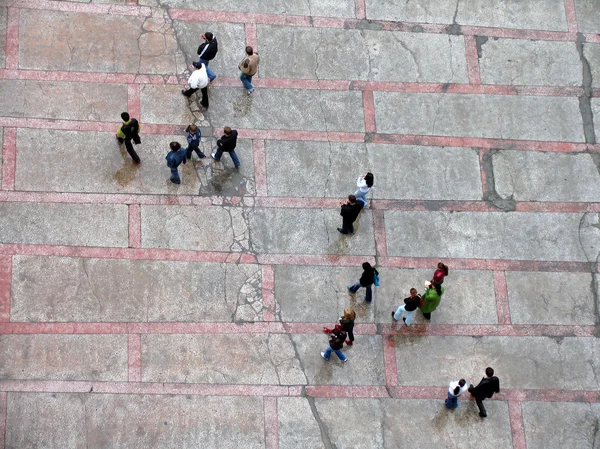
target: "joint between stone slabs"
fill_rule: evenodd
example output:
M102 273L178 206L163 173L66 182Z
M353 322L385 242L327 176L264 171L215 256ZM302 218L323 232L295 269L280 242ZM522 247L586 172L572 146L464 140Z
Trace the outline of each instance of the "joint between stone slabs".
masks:
M10 322L11 302L12 269L12 256L0 256L0 322Z
M279 449L279 426L277 397L263 397L264 418L265 448L268 449Z
M15 183L17 152L16 140L17 136L17 129L13 127L4 128L3 134L2 153L2 182L1 186L3 191L13 191L15 187Z

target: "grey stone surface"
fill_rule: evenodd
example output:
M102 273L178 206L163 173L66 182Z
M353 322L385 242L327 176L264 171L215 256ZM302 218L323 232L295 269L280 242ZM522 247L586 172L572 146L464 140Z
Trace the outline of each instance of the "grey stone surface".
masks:
M3 335L0 341L0 359L4 361L0 366L0 379L64 380L127 381L127 335L38 335Z
M449 24L455 23L466 25L563 31L567 31L564 4L562 0L536 0L524 2L517 0L445 0L441 1L429 0L414 2L393 2L386 0L366 0L367 18L408 22L438 23Z
M71 322L189 322L247 320L252 321L262 317L261 274L259 266L240 264L208 264L168 261L149 261L23 256L13 256L13 271L11 321L36 322L58 321Z
M492 155L493 168L496 190L499 195L505 198L511 197L517 201L560 201L569 202L584 201L595 202L600 201L600 174L594 163L592 154L581 153L567 153L520 151L500 151Z
M299 448L308 449L324 449L325 447L322 441L319 427L316 421L307 398L279 397L277 401L279 433L279 447L282 449L295 449Z
M225 334L197 335L173 334L160 335L156 334L142 335L142 382L177 382L233 384L298 385L306 384L307 380L301 364L297 358L294 346L290 336L282 334Z
M464 39L458 36L451 36L383 31L338 29L330 28L305 28L273 26L257 26L261 54L266 55L260 66L262 76L276 78L339 79L385 81L468 83L468 78L466 65ZM288 48L286 52L279 51L282 45ZM290 53L295 55L294 59L289 57Z
M77 83L71 82L44 82L2 79L0 83L0 91L11 92L11 95L0 95L0 109L5 117L17 117L55 119L119 122L121 112L127 110L127 86L118 84ZM33 101L14 101L14 98L51 98L53 100L41 103ZM115 133L120 124L115 123ZM80 101L83 97L87 101Z
M1 144L0 148L2 148L4 140L4 128L0 127L0 146ZM2 178L2 166L3 162L2 151L0 151L0 184L1 186Z
M591 33L600 33L600 8L598 8L597 0L575 0L576 14L577 15L578 29L580 32Z
M600 43L583 43L583 49L584 55L587 60L589 64L592 77L592 87L600 87Z
M417 135L433 135L482 138L580 142L584 141L582 121L577 98L492 95L439 94L422 93L374 92L377 131L381 133L395 133Z
M591 98L591 104L592 112L594 117L600 117L600 99ZM595 134L596 136L600 136L600 120L596 119L594 122Z
M235 449L239 448L260 449L265 447L264 434L264 416L262 399L250 397L222 397L102 394L10 393L8 399L6 447L36 447L55 448L78 447L119 448L148 447L169 449L175 447L199 447L214 449Z
M453 212L385 211L385 229L392 230L397 229L403 232L387 232L386 236L388 255L412 257L442 257L537 260L570 261L587 261L586 251L595 254L600 231L596 228L586 230L590 233L590 248L582 248L580 241L580 226L582 226L582 214L557 213L547 214L541 213Z
M327 142L268 141L264 144L267 158L268 195L286 197L343 197L356 189L356 178L368 171L374 173L375 183L369 196L378 199L461 200L477 200L482 198L481 178L479 171L479 158L476 150L469 148L435 147ZM440 176L418 176L427 171L443 174Z
M506 275L512 323L517 324L544 324L567 325L593 325L595 321L594 298L590 283L591 277L589 273L552 273L512 272L508 271Z
M142 206L141 220L142 236L142 246L146 248L158 248L181 249L205 251L230 251L237 252L249 250L249 235L247 211L240 207L207 207L177 206Z
M7 8L5 7L0 7L0 67L3 68L5 67L5 50L6 34L6 30Z
M566 86L578 86L582 84L582 65L574 42L560 42L536 41L517 39L503 39L491 38L481 46L480 65L481 81L485 84L529 85Z
M196 101L194 96L191 103L180 91L185 87L185 82L180 85L161 85L145 84L140 86L141 120L141 135L144 132L143 123L180 125L185 128L188 124L195 123L195 117L191 110L189 105ZM212 101L212 88L209 92L209 101Z
M465 378L469 383L477 383L484 375L485 367L492 366L500 380L500 388L587 390L597 390L599 385L595 373L598 369L600 349L596 338L506 337L440 337L428 336L420 337L400 336L395 338L399 385L433 386L447 385L449 379Z
M6 203L0 203L0 243L48 244L53 245L86 246L128 247L128 211L126 205L104 205L56 203Z
M528 449L594 449L598 447L598 423L600 419L600 404L567 403L551 402L528 402L522 404L524 426Z
M328 399L316 398L315 402L320 416L329 431L330 441L338 447L405 449L439 448L472 449L512 449L512 441L507 403L498 401L487 401L486 406L490 417L494 419L483 422L477 415L475 402L459 399L459 409L451 411L444 408L443 398L436 400L353 399Z
M431 279L434 270L418 270L378 268L382 285L373 288L374 298L372 305L363 301L364 289L359 290L356 295L350 295L346 288L358 280L362 272L361 266L355 268L277 265L275 269L275 296L281 311L282 322L322 322L330 327L339 319L345 307L352 306L357 315L356 323L392 323L391 314L409 295L409 290L413 287L423 294L425 280ZM432 323L467 324L497 324L497 319L493 280L491 271L459 271L453 270L440 306L432 316ZM415 323L421 323L425 321L420 313L415 313Z
M207 157L201 161L194 152L192 162L178 167L182 182L179 186L169 182L170 170L166 164L165 157L169 150L169 142L176 141L187 148L186 134L183 126L181 135L141 135L142 144L134 147L144 163L135 165L123 146L119 146L112 133L21 129L17 133L17 165L15 185L17 190L36 191L122 193L185 195L202 195L217 194L226 195L253 194L255 190L251 141L238 140L237 153L242 165L239 170L234 170L231 161L217 164L210 157L211 151L215 149L214 139L210 136L203 140L202 148ZM85 162L67 176L59 176L65 167L82 157L81 150L82 144L91 149L84 156ZM41 158L45 164L37 163Z
M349 255L375 255L372 214L369 210L363 211L354 224L355 231L354 235L342 235L337 231L337 227L341 227L342 221L338 210L326 209L310 209L256 208L250 216L250 236L253 250L258 253L295 254L326 254Z
M257 89L254 95L249 96L241 84L239 89L225 88L214 88L209 90L211 106L206 115L216 129L225 126L258 129L287 129L307 131L333 131L364 132L364 123L362 95L360 91L333 91L294 89Z

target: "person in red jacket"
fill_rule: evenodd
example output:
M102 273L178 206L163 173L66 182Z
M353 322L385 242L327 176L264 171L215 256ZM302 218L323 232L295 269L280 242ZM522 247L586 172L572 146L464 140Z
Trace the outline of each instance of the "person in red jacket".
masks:
M354 337L353 331L354 327L354 323L356 316L356 312L350 307L344 308L344 315L339 319L339 323L343 331L347 332L348 338L345 343L350 346L353 345ZM330 328L324 327L323 330L326 333L330 334L334 331Z
M443 284L445 276L447 276L449 271L447 266L441 262L439 262L437 266L437 270L434 273L434 275L431 281L431 283L440 287L442 283Z
M343 353L341 350L343 347L344 342L346 338L346 332L343 331L340 324L336 324L330 336L329 341L329 345L325 352L321 352L321 356L326 360L329 361L332 352L335 352L338 357L343 363L347 361L347 357Z

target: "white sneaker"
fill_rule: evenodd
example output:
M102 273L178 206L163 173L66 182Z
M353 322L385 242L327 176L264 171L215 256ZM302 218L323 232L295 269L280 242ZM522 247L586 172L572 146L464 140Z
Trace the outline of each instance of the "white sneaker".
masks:
M322 359L323 358L328 361L330 360L325 357L325 353L323 352L321 352Z
M216 155L216 151L215 153L213 153L212 152L211 157L216 160L215 155Z

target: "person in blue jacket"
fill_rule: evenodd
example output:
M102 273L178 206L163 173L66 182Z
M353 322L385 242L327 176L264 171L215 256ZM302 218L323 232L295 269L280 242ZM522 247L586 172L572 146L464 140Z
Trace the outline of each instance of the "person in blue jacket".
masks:
M171 174L170 181L176 184L180 184L181 182L179 175L178 170L179 165L186 162L186 149L183 149L178 142L170 142L170 150L166 157L167 165L171 170Z

